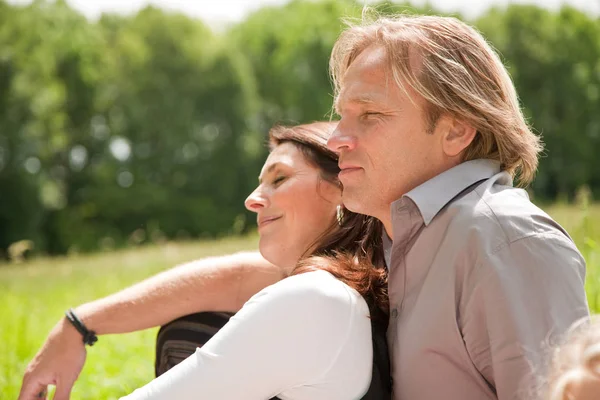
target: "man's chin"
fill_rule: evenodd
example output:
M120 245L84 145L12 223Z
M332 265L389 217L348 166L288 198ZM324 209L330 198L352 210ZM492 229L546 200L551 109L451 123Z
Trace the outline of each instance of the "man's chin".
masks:
M363 214L367 214L365 209L364 196L360 197L360 192L356 190L344 188L342 196L342 201L346 209L355 213Z

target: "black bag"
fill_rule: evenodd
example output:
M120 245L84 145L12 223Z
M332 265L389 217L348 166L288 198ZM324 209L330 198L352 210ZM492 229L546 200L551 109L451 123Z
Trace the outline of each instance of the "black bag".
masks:
M157 336L155 369L155 373L157 377L176 365L195 352L197 347L201 347L228 322L233 313L205 312L188 315L175 320L161 327ZM378 323L372 320L373 356L373 370L371 383L367 392L361 400L391 400L391 381L389 357L386 336L387 324ZM277 396L270 400L278 400Z

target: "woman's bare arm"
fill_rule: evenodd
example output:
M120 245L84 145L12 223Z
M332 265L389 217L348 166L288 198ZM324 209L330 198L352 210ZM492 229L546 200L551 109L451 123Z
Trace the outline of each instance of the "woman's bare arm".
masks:
M75 308L77 314L88 328L101 335L136 331L164 324L183 315L204 311L237 311L253 295L262 289L282 279L285 274L282 270L266 261L259 253L248 252L199 260L173 268L107 297L87 303ZM65 319L61 318L25 372L19 400L39 399L38 394L50 384L56 384L55 400L67 400L73 385L84 365L86 353L81 336Z
M237 311L252 295L283 278L282 271L268 262L258 253L245 252L224 256L203 259L184 264L163 272L112 295L80 306L75 309L77 314L89 328L100 334L131 332L164 324L183 315L204 311Z

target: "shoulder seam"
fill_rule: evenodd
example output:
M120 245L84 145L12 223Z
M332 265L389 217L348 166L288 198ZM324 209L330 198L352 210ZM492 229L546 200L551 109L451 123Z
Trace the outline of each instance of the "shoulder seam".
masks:
M474 189L474 191L479 197L484 204L494 217L494 221L498 227L499 227L502 232L504 236L505 242L497 246L497 248L492 252L496 252L496 249L503 247L503 245L507 245L510 244L510 240L507 233L502 225L500 224L498 216L489 204L484 198L482 194L481 194L479 190L479 186Z
M542 232L532 232L531 234L517 238L511 241L508 241L499 245L493 249L490 255L494 255L496 254L505 248L524 240L533 238L538 237L554 237L565 240L570 243L572 242L569 238L564 236L564 235L557 232L544 231Z

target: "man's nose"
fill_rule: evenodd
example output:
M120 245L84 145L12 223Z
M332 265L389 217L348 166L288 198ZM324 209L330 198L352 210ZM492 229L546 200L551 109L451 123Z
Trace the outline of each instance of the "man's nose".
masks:
M328 148L332 151L339 153L352 150L356 147L356 140L355 136L350 134L338 125L338 126L329 138L327 144Z

